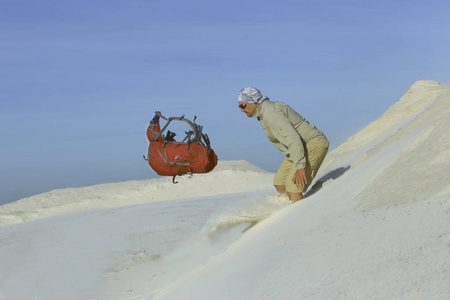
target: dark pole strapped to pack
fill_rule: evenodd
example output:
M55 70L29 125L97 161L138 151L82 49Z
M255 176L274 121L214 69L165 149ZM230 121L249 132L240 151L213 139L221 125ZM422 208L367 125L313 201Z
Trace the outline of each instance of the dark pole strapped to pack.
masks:
M179 117L173 117L167 118L162 115L160 111L156 111L155 116L151 123L153 122L158 123L159 117L167 121L165 125L158 134L154 135L152 141L156 141L163 133L169 125L171 121L176 120L183 121L189 124L193 131L186 132L187 136L183 140L184 143L187 139L187 145L188 145L187 149L189 149L190 143L197 142L209 148L210 148L210 141L208 135L202 133L203 127L195 123L196 117L194 115L194 121L191 121L183 116ZM192 134L195 136L191 139Z

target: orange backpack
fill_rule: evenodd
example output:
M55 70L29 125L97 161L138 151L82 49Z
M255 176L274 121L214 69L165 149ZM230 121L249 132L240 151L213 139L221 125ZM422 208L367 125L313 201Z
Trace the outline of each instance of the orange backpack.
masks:
M207 173L213 170L217 164L217 157L210 145L210 141L207 135L202 133L203 127L195 123L196 116L193 122L183 117L172 117L168 119L163 116L157 111L155 115L147 129L147 136L150 143L148 150L148 163L153 170L159 175L164 176L173 176L173 183L177 183L174 177L190 173L190 174L199 173ZM167 131L166 135L162 134L173 120L183 121L189 124L193 130L186 132L186 137L180 142L175 141L173 132ZM159 122L160 117L168 121L161 131Z

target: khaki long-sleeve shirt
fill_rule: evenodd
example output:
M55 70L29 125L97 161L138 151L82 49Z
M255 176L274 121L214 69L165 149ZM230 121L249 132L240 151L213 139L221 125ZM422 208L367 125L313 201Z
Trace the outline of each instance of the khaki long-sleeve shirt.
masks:
M311 140L326 138L324 134L311 123L305 120L306 119L287 105L281 102L276 102L265 100L260 105L255 111L252 116L257 118L260 122L265 133L269 140L292 161L296 165L297 169L305 168L306 164L305 153L305 149L304 145Z

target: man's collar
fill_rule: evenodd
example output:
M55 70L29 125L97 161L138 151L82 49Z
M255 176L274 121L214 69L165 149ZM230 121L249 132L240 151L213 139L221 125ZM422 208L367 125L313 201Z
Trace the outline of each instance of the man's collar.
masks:
M264 100L264 101L260 103L260 104L252 115L252 117L256 117L258 120L259 121L260 121L262 113L262 107L265 102L269 100Z

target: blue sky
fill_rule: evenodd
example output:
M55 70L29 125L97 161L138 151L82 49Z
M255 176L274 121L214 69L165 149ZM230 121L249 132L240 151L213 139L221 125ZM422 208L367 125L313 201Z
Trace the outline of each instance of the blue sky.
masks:
M275 171L283 157L266 138L257 120L248 118L237 108L237 96L241 88L248 85L256 86L272 100L285 101L325 133L334 148L386 111L417 80L428 79L450 84L450 5L448 1L266 1L192 1L154 0L62 1L0 0L0 133L1 143L0 204L53 189L158 177L142 159L148 145L145 133L149 121L157 109L167 116L197 116L197 122L204 127L220 160L244 159L270 171Z

